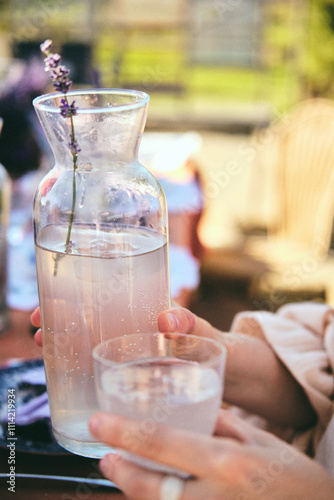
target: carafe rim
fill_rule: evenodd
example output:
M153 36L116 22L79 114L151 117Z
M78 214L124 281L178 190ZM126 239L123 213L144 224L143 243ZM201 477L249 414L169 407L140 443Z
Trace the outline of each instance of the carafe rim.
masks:
M105 95L126 97L127 96L135 99L126 103L118 104L112 104L109 106L83 107L81 102L79 108L77 109L76 114L112 113L123 111L127 111L145 106L149 102L150 97L146 92L130 89L104 88L94 88L92 89L81 89L71 90L64 94L60 92L54 92L41 95L35 98L32 102L33 106L38 110L58 114L60 114L60 110L59 105L51 105L47 102L54 102L58 98L70 97L71 99L77 96L100 95Z

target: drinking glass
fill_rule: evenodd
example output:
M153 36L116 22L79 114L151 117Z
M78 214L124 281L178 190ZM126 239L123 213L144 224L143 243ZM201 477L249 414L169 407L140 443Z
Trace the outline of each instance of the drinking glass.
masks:
M159 423L209 435L213 433L222 398L226 353L225 347L210 339L187 334L137 333L111 339L96 346L93 350L95 381L99 406L102 411L137 419L141 421L140 432L133 433L129 427L127 439L131 441L131 450L136 451ZM142 466L167 473L181 474L183 473L128 452L117 450L118 453Z

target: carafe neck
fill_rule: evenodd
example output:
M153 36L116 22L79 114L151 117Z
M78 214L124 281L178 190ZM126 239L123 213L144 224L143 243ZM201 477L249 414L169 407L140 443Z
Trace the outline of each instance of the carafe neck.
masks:
M65 96L60 93L55 93L42 96L34 100L35 108L58 165L73 167L73 155L71 151L71 143L75 140L78 148L77 159L77 166L89 164L95 166L118 162L125 164L133 162L137 158L140 142L145 125L149 98L147 94L135 91L98 89L85 91L71 91L65 95L70 106L73 102L77 112L72 116L64 118L60 112L61 101Z

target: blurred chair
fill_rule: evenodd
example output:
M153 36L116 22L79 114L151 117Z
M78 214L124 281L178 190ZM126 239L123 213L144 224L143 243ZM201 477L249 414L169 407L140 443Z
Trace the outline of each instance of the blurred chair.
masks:
M264 179L262 184L272 186L271 195L272 203L276 206L271 224L262 235L246 234L240 248L223 250L209 255L203 260L202 273L214 279L226 280L232 285L242 282L255 309L268 309L273 311L288 302L306 300L325 300L334 306L334 259L331 249L334 207L334 101L316 98L302 102L265 131L266 141L259 141L254 169L262 170L265 176L271 177L270 182Z
M268 161L268 150L273 164L274 183L276 187L274 195L278 204L276 223L273 228L268 228L267 238L248 238L243 251L265 265L266 269L262 274L253 276L250 284L249 293L256 306L276 310L281 304L297 300L325 300L334 305L334 260L331 249L334 207L334 102L321 98L305 100L271 127L266 157Z

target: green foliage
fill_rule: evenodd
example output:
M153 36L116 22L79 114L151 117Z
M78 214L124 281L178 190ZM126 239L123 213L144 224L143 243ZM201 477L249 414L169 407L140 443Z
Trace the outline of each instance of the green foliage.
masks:
M307 55L302 69L302 73L305 79L305 90L308 95L334 97L334 0L311 0L310 5L309 27L308 34L308 46Z
M106 21L107 15L98 15L99 23L93 37L94 65L100 73L102 85L114 87L131 82L153 85L178 83L184 87L186 97L195 100L218 100L224 102L244 102L265 101L278 109L283 110L302 98L314 95L334 97L334 0L266 0L263 30L262 68L243 68L191 65L188 60L189 43L186 30L174 31L163 30L156 33L140 33L135 30L123 29ZM35 0L27 2L0 0L0 29L15 41L21 37L52 37L57 45L72 39L87 38L94 23L85 10L86 2L75 1L56 4L52 10L47 0ZM112 19L109 11L111 3L103 0L98 0L93 6L100 5L95 11L106 13ZM72 21L64 23L65 19Z

